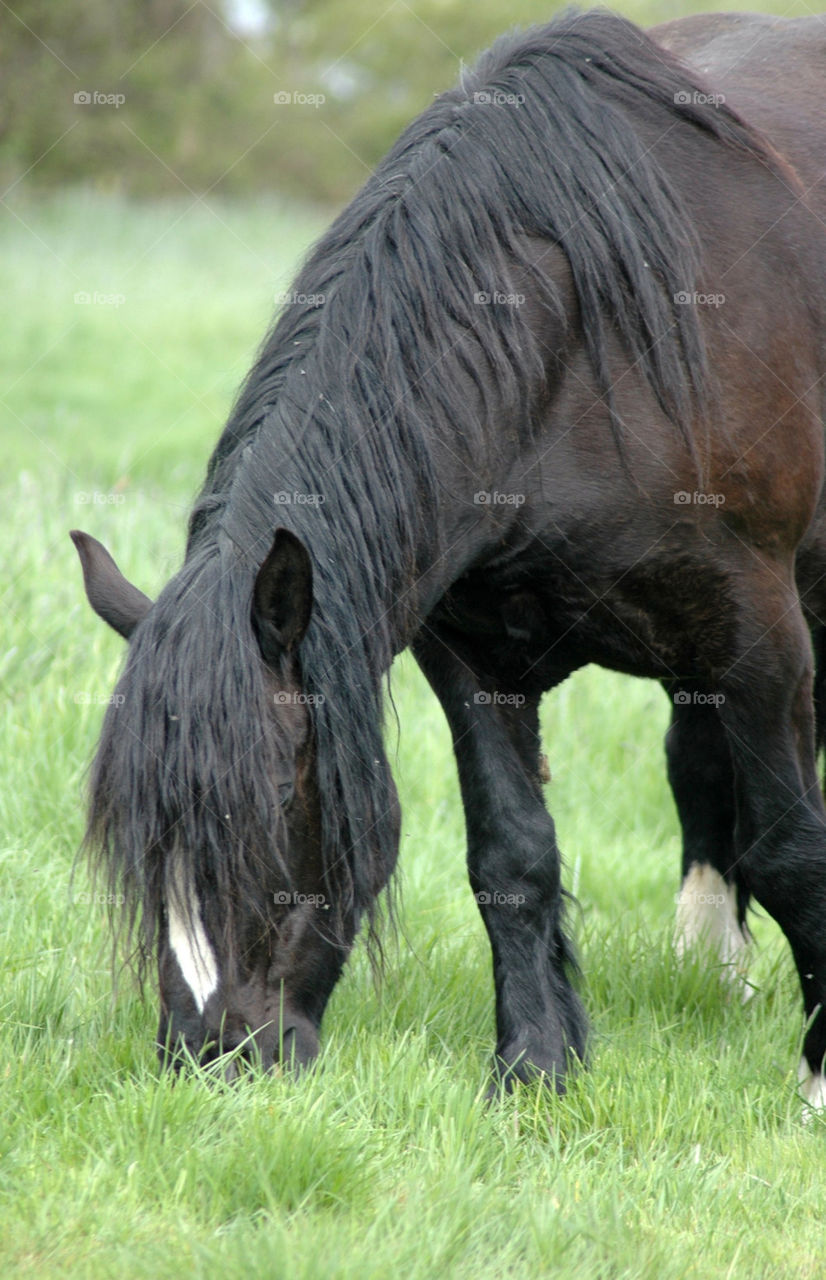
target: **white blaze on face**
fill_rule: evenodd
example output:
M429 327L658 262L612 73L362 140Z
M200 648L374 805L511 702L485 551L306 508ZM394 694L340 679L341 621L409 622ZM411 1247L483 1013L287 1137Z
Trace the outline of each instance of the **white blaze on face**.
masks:
M740 979L743 984L743 999L748 998L753 992L743 979L747 965L748 941L738 921L736 887L728 882L709 864L694 863L685 877L677 901L675 941L678 956L682 958L689 950L703 949L713 955L715 960L726 967L727 976Z
M203 1012L206 1002L218 985L218 970L215 956L202 924L199 905L193 889L176 859L167 880L167 912L169 944L175 956L184 978L193 994L199 1013Z

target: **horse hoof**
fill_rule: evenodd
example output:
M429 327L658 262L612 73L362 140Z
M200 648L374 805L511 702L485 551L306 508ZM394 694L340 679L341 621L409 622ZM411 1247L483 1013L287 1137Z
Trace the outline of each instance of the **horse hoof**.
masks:
M553 1062L549 1055L539 1053L532 1055L524 1051L511 1057L506 1050L495 1055L491 1071L492 1078L485 1095L485 1100L489 1102L500 1099L504 1094L511 1094L521 1085L541 1084L557 1094L563 1094L566 1090L565 1081L566 1069ZM548 1065L540 1065L540 1061L544 1061Z

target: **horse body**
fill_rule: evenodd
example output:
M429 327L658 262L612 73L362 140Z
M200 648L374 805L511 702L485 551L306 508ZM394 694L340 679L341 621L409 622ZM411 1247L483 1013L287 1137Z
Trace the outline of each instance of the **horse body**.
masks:
M797 659L796 687L806 689L806 640L799 627L781 627L796 609L790 570L795 548L811 520L823 473L819 373L823 363L804 308L789 302L784 276L793 261L783 245L764 244L765 261L730 270L745 246L764 237L780 211L765 209L765 223L752 224L740 244L730 232L738 193L705 161L701 191L724 190L733 203L724 210L706 262L707 294L725 277L726 311L709 315L709 340L725 378L726 432L703 461L707 476L701 493L691 458L638 377L628 376L617 396L618 413L633 427L625 440L627 471L617 475L609 415L587 388L583 347L565 356L571 367L559 386L540 437L541 481L518 512L516 546L503 555L510 531L494 544L492 565L484 558L450 587L413 647L452 723L468 822L471 880L486 919L498 968L499 1059L506 1068L520 1059L559 1073L563 1045L582 1053L580 1010L547 972L568 954L563 935L541 898L556 889L558 872L553 827L544 820L530 781L538 775L538 698L587 661L666 681L673 695L699 692L704 701L689 709L704 725L693 763L709 769L704 751L722 726L712 704L720 698L737 718L781 655L760 652L762 636L783 630L782 642ZM752 890L777 914L782 895L790 917L798 912L797 886L750 888L744 854L762 825L779 819L798 780L785 777L776 815L753 817L748 836L735 841L733 819L713 858L740 889L740 919ZM756 767L768 725L738 722L741 784L767 785ZM477 698L490 690L525 701L521 712L504 725L487 723ZM782 318L765 312L744 332L735 301L753 294L781 299ZM791 385L778 383L774 370L787 367L788 349L777 343L777 330L808 356ZM772 427L781 420L801 447L791 473L785 471ZM528 871L541 882L519 918L496 904L520 900ZM708 787L697 790L696 766L691 772L684 807L709 805ZM508 1013L519 1006L544 1010L541 1030L535 1013L511 1026ZM700 853L690 822L686 875ZM533 455L519 457L522 475L533 475ZM733 805L734 777L729 763L725 800ZM615 367L621 380L628 362L618 350ZM534 830L524 830L532 802ZM680 497L710 501L674 505ZM516 783L518 762L529 777ZM549 1027L549 1004L560 1021ZM784 863L776 849L765 860ZM546 956L545 980L535 981Z
M94 540L78 535L90 600L131 642L117 707L108 710L92 781L90 837L143 920L145 952L159 951L163 1046L231 1048L251 1030L264 1060L313 1058L323 1009L361 921L392 872L398 843L398 803L381 741L381 681L395 653L410 644L451 725L467 822L469 875L492 945L497 1011L496 1069L506 1085L542 1072L560 1085L570 1058L586 1056L586 1019L570 981L557 844L540 785L538 698L589 661L715 698L694 738L721 736L728 756L725 873L777 917L792 944L811 1021L804 1052L815 1077L826 1050L826 1019L816 1011L826 992L826 815L815 778L810 644L794 581L795 554L812 526L824 478L822 411L826 286L822 228L787 164L733 115L699 100L699 83L627 22L600 14L573 16L496 46L473 75L416 120L308 260L295 293L324 297L322 307L290 307L266 342L213 456L190 526L186 563L153 606L134 597ZM275 492L295 499L273 510Z

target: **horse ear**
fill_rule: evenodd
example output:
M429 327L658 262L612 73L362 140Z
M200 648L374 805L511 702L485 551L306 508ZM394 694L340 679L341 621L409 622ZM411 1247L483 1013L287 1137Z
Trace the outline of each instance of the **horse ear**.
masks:
M143 618L152 606L152 601L143 593L124 578L113 559L103 545L93 537L82 531L74 530L70 534L80 558L87 597L94 611L125 639L129 639L134 628Z
M285 652L294 651L303 639L309 623L312 606L312 567L310 557L303 543L286 528L278 528L272 546L257 574L253 592L252 613L263 657L267 662L274 662Z

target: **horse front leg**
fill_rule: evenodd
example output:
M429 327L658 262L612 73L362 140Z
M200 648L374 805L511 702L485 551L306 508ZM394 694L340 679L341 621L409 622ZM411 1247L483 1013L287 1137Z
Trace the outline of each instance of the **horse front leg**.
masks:
M740 578L744 591L751 586L747 609L743 609L738 651L717 684L721 692L719 715L727 738L734 770L736 817L733 845L737 872L752 895L779 923L791 946L803 993L806 1022L800 1077L804 1097L813 1107L826 1108L824 1061L826 1057L826 935L823 924L826 907L826 812L816 776L811 644L794 587L778 588L783 566L761 571L750 564Z
M572 949L565 932L559 856L553 821L544 804L540 783L541 766L536 695L530 697L480 676L471 653L426 627L413 645L415 656L445 710L452 734L466 821L469 879L491 943L498 1029L493 1073L508 1091L517 1082L543 1077L561 1093L569 1063L585 1057L587 1020L571 983Z

